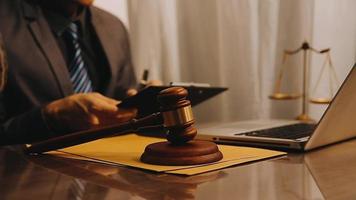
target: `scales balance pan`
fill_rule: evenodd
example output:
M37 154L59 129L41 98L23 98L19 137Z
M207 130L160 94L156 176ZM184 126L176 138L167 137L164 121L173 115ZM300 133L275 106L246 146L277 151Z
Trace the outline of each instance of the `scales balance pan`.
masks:
M322 76L326 76L325 72L327 68L328 70L329 89L329 93L328 97L313 97L309 99L310 104L311 103L318 104L330 104L332 100L336 90L334 86L339 87L340 83L336 74L336 72L332 62L330 53L330 49L326 49L321 51L319 51L326 54L326 56L323 64L319 73L318 72L319 76L317 80L313 90L312 93L315 94L321 83Z
M269 98L273 100L292 100L297 99L302 97L302 95L298 93L289 93L283 92L281 91L282 81L284 74L284 70L285 66L284 64L286 60L287 56L287 54L285 54L283 60L283 67L280 69L278 77L276 80L274 88L274 90L273 94L269 95Z
M300 98L303 95L291 93L290 94L286 93L275 93L271 95L270 94L269 98L275 100L291 100Z
M329 104L331 103L331 99L329 98L312 98L309 100L311 103L318 104Z

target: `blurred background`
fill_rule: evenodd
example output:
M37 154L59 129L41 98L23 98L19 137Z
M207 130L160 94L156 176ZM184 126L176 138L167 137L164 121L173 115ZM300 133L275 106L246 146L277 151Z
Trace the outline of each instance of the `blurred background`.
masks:
M194 108L195 117L199 122L230 121L264 118L283 118L292 119L301 113L301 100L277 101L267 98L273 91L275 81L282 66L282 56L285 49L293 50L299 48L304 41L308 41L314 48L319 49L331 48L331 56L337 76L341 83L344 79L356 60L356 1L352 0L193 0L96 0L95 5L111 12L123 21L129 32L131 43L131 49L137 77L141 77L144 69L150 69L150 79L160 79L167 84L174 81L209 83L213 86L222 86L229 87L228 91ZM288 59L282 86L286 91L302 92L302 53ZM310 84L309 91L311 92L318 79L324 59L321 55L311 54L309 61L310 68L308 79ZM319 119L327 106L309 104L309 113L315 120ZM329 80L322 77L317 92L319 96L327 96L329 92Z

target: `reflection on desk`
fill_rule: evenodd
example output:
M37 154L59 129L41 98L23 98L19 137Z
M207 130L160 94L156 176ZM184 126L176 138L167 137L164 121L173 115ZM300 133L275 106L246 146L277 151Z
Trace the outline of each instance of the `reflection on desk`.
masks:
M101 164L55 157L47 155L36 156L32 157L24 155L18 150L11 147L0 147L0 199L88 199L230 199L351 199L356 196L356 192L353 188L356 182L356 140L352 140L305 154L290 154L286 157L243 165L189 177L155 173L122 166L117 167Z

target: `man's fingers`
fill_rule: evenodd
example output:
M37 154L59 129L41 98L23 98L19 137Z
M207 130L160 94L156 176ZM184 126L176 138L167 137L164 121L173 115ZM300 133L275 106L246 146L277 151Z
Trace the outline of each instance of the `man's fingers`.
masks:
M48 124L54 131L63 132L82 130L94 127L98 127L104 125L108 125L120 122L116 116L121 115L121 109L119 109L117 105L120 102L97 93L89 93L87 94L75 94L60 100L55 101L49 104L43 108L43 114ZM123 116L119 118L129 119L128 120L132 119L135 115L132 111L123 111ZM131 112L131 114L126 113Z
M135 89L128 89L126 93L126 95L130 97L131 96L133 96L137 94L139 92Z
M101 99L97 99L93 101L92 101L90 106L89 109L91 112L96 113L104 113L114 115L118 113L119 109L116 105L117 104L112 104L107 102L107 101Z
M128 121L136 117L137 113L137 109L133 109L135 108L131 109L121 109L120 108L119 113L120 114L116 115L116 117L120 123L121 122Z
M96 115L92 114L89 114L88 117L88 122L92 125L99 125L100 124L100 120L99 119Z
M91 93L94 97L102 100L107 102L108 103L114 105L116 105L120 103L120 101L110 98L100 94L101 93Z
M118 110L117 104L120 102L113 99L111 99L102 95L98 93L88 93L90 94L85 94L81 95L79 99L76 101L83 103L88 111L92 113L101 113L99 112L115 114L119 111Z

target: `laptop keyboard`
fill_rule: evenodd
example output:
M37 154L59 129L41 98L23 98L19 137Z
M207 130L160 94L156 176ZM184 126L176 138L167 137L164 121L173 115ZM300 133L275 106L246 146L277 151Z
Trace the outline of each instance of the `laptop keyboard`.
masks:
M316 127L316 125L314 124L307 124L299 123L301 124L296 124L279 127L269 129L253 131L251 132L236 134L237 135L242 135L258 137L280 138L283 139L296 139L305 137L310 136Z

